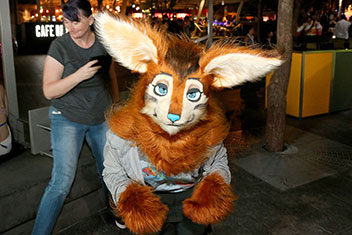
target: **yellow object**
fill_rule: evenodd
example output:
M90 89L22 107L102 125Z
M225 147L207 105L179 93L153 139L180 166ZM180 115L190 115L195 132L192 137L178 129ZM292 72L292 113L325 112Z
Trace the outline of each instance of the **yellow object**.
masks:
M293 116L298 117L299 117L300 109L300 93L301 85L302 57L302 53L292 53L292 58L290 76L287 93L287 102L286 113ZM272 72L266 76L266 95L267 93L267 88L274 73ZM267 108L267 94L265 97L265 102Z
M287 93L287 103L286 114L300 118L329 113L330 110L332 83L334 77L335 67L335 61L336 53L340 53L351 52L349 51L332 50L330 51L316 51L294 52L292 54L292 58L290 76ZM266 87L268 86L273 73L267 75L266 80ZM267 96L266 98L266 105L267 103Z
M306 117L315 115L324 114L329 112L330 91L330 87L332 64L332 59L333 55L331 51L326 53L316 53L306 54L304 61L303 86L302 109L301 113L301 117Z
M297 117L299 117L300 107L300 94L301 84L302 62L302 53L292 53L292 58L291 67L290 78L288 86L287 95L287 105L286 110L287 114Z

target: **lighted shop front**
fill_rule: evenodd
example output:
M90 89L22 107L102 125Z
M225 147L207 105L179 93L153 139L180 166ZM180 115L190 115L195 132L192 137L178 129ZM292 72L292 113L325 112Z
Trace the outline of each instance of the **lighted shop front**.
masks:
M15 17L16 19L16 39L18 42L20 49L25 52L36 53L45 53L52 40L63 35L66 31L62 23L63 17L61 7L61 0L17 0L15 5L16 11ZM135 4L128 4L125 12L135 18L140 18L151 17L162 18L163 13L152 10L152 7L143 9L139 1L135 1ZM102 3L102 7L113 14L120 14L122 7L122 0L104 0ZM181 10L183 9L171 13L167 13L167 16L171 19L183 18L197 12L192 12L192 9ZM93 14L98 12L98 0L90 1ZM203 10L202 14L206 14L207 10Z

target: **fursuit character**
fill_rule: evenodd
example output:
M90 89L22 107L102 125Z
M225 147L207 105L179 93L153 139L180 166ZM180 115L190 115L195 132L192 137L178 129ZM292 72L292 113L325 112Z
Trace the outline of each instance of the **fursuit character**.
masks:
M233 87L246 81L250 81L262 76L278 67L282 62L279 54L235 46L228 43L214 45L207 50L204 46L198 45L187 39L168 35L160 30L153 28L147 23L100 13L96 18L96 29L102 43L115 60L130 70L140 73L140 78L135 87L128 102L121 108L112 108L108 116L109 129L105 149L105 158L103 176L106 184L111 193L115 206L114 213L121 218L132 232L140 234L157 232L165 228L164 223L177 226L178 234L190 234L182 231L191 227L191 234L197 234L208 225L220 221L231 212L236 198L231 192L230 183L231 174L228 165L226 151L223 142L229 132L229 125L214 95L214 90Z

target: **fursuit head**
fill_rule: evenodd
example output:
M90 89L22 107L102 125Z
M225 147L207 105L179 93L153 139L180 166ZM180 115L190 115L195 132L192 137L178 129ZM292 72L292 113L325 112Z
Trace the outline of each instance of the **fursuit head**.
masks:
M203 44L197 44L185 37L171 35L145 21L135 20L125 17L116 17L103 12L96 16L95 24L98 37L114 60L130 70L139 73L140 77L131 92L130 98L122 107L112 108L107 118L110 129L118 136L134 143L148 158L155 168L169 176L180 174L198 169L208 160L211 147L223 142L229 131L229 124L215 96L215 92L224 88L230 88L248 81L253 81L276 69L282 64L281 55L275 50L268 51L237 46L231 42L215 43L208 49ZM183 213L195 223L208 225L220 221L232 211L236 197L232 192L229 182L225 181L220 173L213 171L210 175L204 175L198 180L191 197L183 201ZM161 228L167 215L168 209L153 192L153 187L132 183L126 187L115 210L117 216L121 217L131 231L140 234L158 232Z

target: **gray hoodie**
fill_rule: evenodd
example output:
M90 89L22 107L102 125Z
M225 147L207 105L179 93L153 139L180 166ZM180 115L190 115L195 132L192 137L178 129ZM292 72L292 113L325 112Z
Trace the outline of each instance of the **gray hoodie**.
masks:
M136 146L134 142L123 139L118 136L110 130L106 133L107 139L104 150L104 156L105 158L104 163L103 178L105 183L111 194L116 205L120 196L120 195L126 188L132 182L144 185L146 184L143 176L141 164L141 159L147 159L144 153ZM182 174L191 175L192 177L197 178L199 183L206 175L216 172L224 178L225 182L229 184L231 179L231 174L228 165L226 150L222 142L220 144L213 146L209 152L209 158L200 168L189 172L179 173Z

